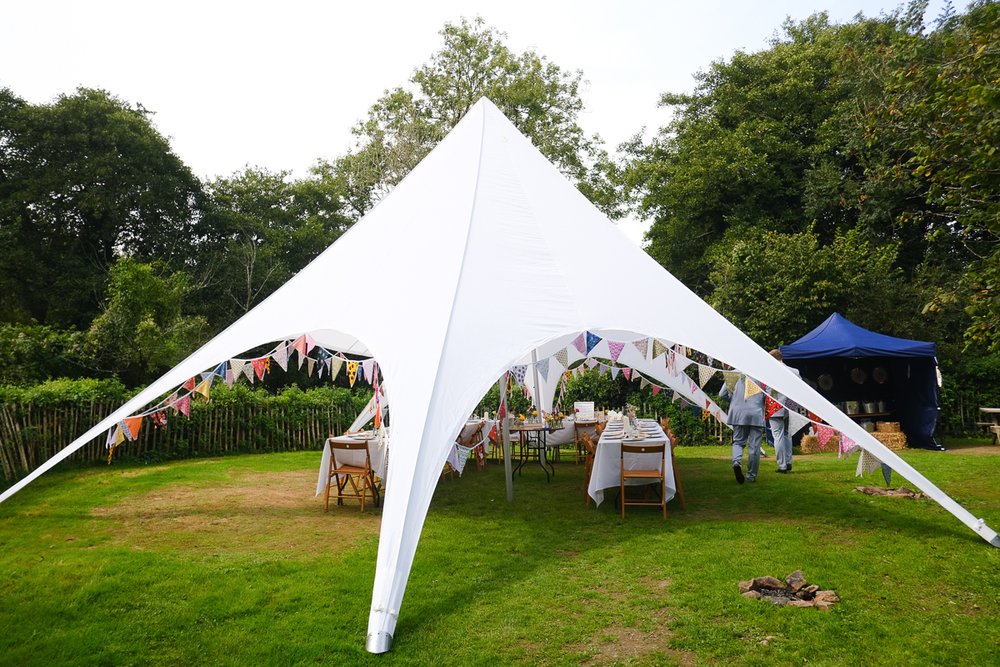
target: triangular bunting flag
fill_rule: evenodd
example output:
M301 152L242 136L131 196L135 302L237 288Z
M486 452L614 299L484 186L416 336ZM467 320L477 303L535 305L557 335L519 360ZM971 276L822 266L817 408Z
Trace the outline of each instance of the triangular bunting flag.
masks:
M586 360L585 364L587 368L592 369L598 365L598 364L597 360L591 357Z
M143 416L134 416L126 418L123 422L124 425L127 430L126 435L128 439L133 441L137 439L143 422Z
M626 380L632 381L631 380L632 368L623 368L621 373L625 376Z
M611 367L611 373L612 379L617 379L619 373L621 369L617 367Z
M225 384L230 388L234 385L236 377L232 368L231 367L226 371Z
M513 379L517 385L524 385L527 366L525 365L514 365L511 370Z
M229 362L230 371L231 370L235 379L238 379L242 373L245 365L245 361L240 359L231 359Z
M837 432L831 427L824 424L817 424L815 427L819 444L821 449L825 449L826 446L835 434Z
M358 369L360 365L358 361L347 361L347 372L349 385L353 387L355 383Z
M856 476L860 476L869 474L881 466L882 462L872 454L866 450L862 450L859 459L856 471Z
M640 390L645 388L645 387L650 385L650 382L644 377L640 377Z
M761 387L750 378L746 376L745 380L744 391L744 400L748 399L757 394L761 393L762 391Z
M196 392L204 396L206 400L210 398L210 390L212 383L212 376L204 380L196 386L195 391Z
M310 334L305 334L306 354L308 354L317 344Z
M881 462L881 468L886 485L888 488L891 484L892 468L887 464Z
M266 363L265 358L252 359L251 361L254 373L258 380L262 380L265 373L266 367Z
M659 340L654 338L653 341L653 358L655 359L663 354L668 351L669 347Z
M723 371L723 376L725 385L730 393L733 392L740 376L740 373L737 371Z
M306 339L304 335L298 338L293 342L291 347L299 354L299 366L301 367L303 358L308 354Z
M588 331L586 334L586 354L589 354L593 348L603 339L600 337L593 333Z
M707 383L715 374L715 369L709 366L699 364L698 367L699 386L703 388Z
M608 368L609 368L607 365L603 364L599 364L599 366L598 370L600 375L602 375L607 372Z
M121 424L120 424L115 427L115 438L114 447L116 447L126 440L126 435L125 430Z
M582 333L572 341L572 345L579 351L581 355L587 355L587 347L585 335Z
M810 422L807 417L797 412L789 410L788 415L789 420L788 435L793 436Z
M561 364L563 368L568 368L569 363L568 360L568 349L564 348L555 353L554 358Z
M315 360L310 357L306 357L307 371L307 376L311 377L313 374L315 366Z
M652 392L654 396L659 394L661 390L661 386L653 384Z
M342 368L344 363L344 359L340 357L333 357L328 360L328 369L330 373L330 380L332 381L336 379Z
M616 363L621 353L624 348L624 343L616 341L612 341L608 340L608 346L611 358Z
M227 366L229 365L224 361L219 364L219 366L215 369L214 374L220 378L224 380L227 376Z
M670 399L674 402L679 400L682 399L681 395L675 389L673 392L672 399Z
M364 380L371 384L372 382L372 371L375 361L371 358L361 361L361 368L363 375Z
M255 371L253 363L245 363L243 367L243 374L252 384L254 380L254 373Z
M192 377L185 382L182 386L182 388L188 391L194 390L196 384L196 380Z
M117 425L110 428L106 440L106 447L108 448L112 447L115 443L116 434L117 430Z
M282 370L287 372L288 352L288 346L282 345L276 349L272 355L272 357Z
M547 381L547 378L549 370L549 359L547 358L538 361L536 366L539 374L543 381Z
M685 348L679 345L676 348L674 362L675 374L680 374L693 362L685 355Z
M190 393L181 398L176 401L172 406L187 417L190 417Z
M648 356L648 348L649 338L642 338L631 342L640 353L644 359Z

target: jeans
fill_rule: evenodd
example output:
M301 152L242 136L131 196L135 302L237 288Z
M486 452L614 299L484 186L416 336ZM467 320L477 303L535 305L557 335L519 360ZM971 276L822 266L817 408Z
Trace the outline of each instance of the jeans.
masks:
M763 427L759 426L739 425L733 425L732 462L734 466L741 463L745 445L749 444L746 478L751 481L757 478L760 458L760 445L763 434Z
M769 421L770 430L773 436L778 470L783 470L788 469L792 463L792 441L788 431L787 422L785 417L771 417Z

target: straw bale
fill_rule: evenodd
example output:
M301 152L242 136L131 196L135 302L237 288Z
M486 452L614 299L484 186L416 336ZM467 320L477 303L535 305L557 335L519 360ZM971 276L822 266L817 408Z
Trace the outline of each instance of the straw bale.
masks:
M900 423L898 422L880 421L876 423L876 431L882 433L901 433Z

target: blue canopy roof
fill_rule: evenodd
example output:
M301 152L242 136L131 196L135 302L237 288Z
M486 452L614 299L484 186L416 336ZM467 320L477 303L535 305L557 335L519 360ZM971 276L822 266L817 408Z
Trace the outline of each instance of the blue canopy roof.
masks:
M785 360L824 357L868 357L872 356L905 357L936 357L936 345L932 342L926 342L892 337L865 329L852 323L838 313L834 313L815 329L791 344L779 347Z

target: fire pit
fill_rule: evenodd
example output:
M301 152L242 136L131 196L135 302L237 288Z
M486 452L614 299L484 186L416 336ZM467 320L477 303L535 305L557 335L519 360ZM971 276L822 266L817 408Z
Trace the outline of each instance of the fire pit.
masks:
M804 577L801 570L797 570L790 574L782 581L774 577L768 576L757 577L751 580L739 582L739 589L742 596L746 598L766 600L778 606L814 607L824 610L829 610L831 606L839 601L839 597L834 590L820 590L820 586L808 583Z

